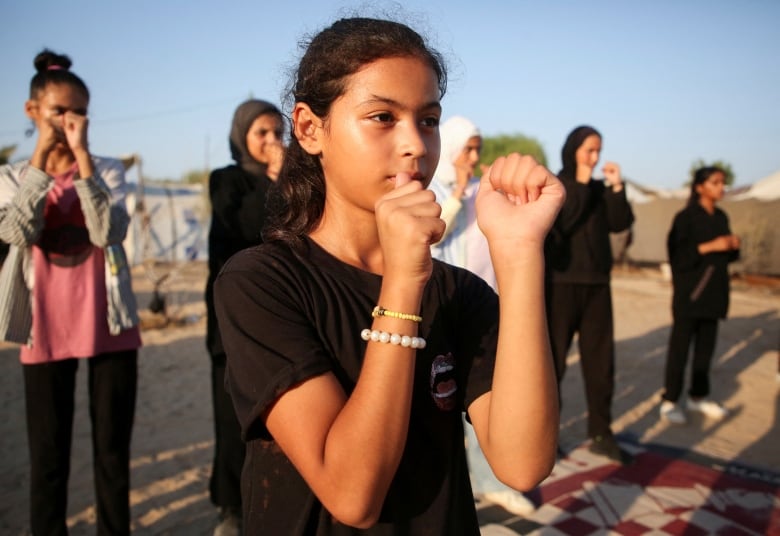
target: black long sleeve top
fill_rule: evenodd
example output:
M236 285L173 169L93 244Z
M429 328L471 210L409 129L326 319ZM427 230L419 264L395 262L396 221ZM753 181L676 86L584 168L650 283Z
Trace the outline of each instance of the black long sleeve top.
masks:
M209 274L206 287L207 319L207 333L206 342L209 352L213 355L224 352L213 305L213 284L222 267L231 256L241 250L262 243L261 231L267 217L266 199L272 180L266 176L254 176L235 164L212 171L209 180L209 189L212 212L211 224L208 237L209 259Z
M701 318L724 318L728 310L730 285L727 264L739 258L739 250L701 254L698 249L699 245L712 240L719 236L731 234L727 214L718 208L711 214L697 203L677 212L667 239L667 246L673 281L673 296L672 307L674 316Z
M548 277L554 282L585 284L609 284L612 257L609 234L626 230L630 227L634 220L633 212L626 196L625 188L617 192L600 180L591 180L587 185L571 179L562 178L567 197L546 242L546 264Z

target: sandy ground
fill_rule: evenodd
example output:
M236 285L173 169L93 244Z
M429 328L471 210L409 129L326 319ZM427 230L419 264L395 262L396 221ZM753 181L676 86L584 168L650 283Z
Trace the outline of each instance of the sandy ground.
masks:
M617 387L613 406L615 431L634 434L639 440L683 448L716 458L780 471L780 378L778 374L780 339L780 289L777 285L734 283L730 318L721 325L712 378L713 394L732 410L730 418L718 423L695 418L685 427L675 427L660 423L657 414L670 320L670 285L654 270L617 271L613 279L617 348ZM144 346L139 356L139 388L132 452L132 509L134 533L142 535L163 534L190 535L211 534L217 516L209 501L207 487L213 444L208 357L204 347L205 309L201 296L206 273L203 263L193 263L172 272L164 266L151 270L140 267L134 273L140 308L149 306L154 281L170 274L161 287L168 304L166 316L145 312ZM22 377L15 346L0 345L0 534L15 536L27 534L27 458ZM95 534L94 524L90 433L85 386L86 366L79 370L69 501L69 524L73 535ZM575 345L570 356L571 365L564 381L561 444L566 451L584 442L586 428L581 375Z

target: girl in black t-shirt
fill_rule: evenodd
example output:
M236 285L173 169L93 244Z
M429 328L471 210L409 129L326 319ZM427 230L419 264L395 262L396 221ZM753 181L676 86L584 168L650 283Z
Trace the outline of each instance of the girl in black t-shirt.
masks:
M565 196L559 180L530 157L514 154L497 160L483 176L477 200L478 221L488 240L501 298L472 273L432 260L430 246L441 238L445 228L433 193L427 189L439 157L439 122L447 75L440 56L408 26L384 20L356 18L339 20L307 42L292 88L292 138L269 202L277 211L262 245L232 256L217 280L215 290L217 312L228 363L228 383L248 450L242 481L245 534L480 534L465 459L461 411L467 411L483 451L499 479L516 489L528 491L548 475L554 463L558 424L557 392L544 315L543 242Z

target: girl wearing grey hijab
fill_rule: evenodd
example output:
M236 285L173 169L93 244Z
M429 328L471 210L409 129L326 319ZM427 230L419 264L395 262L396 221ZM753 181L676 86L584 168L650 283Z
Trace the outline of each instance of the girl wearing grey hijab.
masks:
M271 179L275 179L278 174L281 158L271 146L280 149L281 145L282 128L281 113L277 107L267 101L252 99L241 104L236 110L234 114L229 140L231 156L238 165L246 172L256 176L269 175ZM251 129L253 125L262 116L268 116L270 124L276 125L277 129L268 129L260 125L255 135L267 143L268 147L257 152L252 151L253 143ZM271 140L265 137L270 134L275 134Z
M282 139L284 128L283 116L277 107L266 101L251 99L239 105L234 114L229 137L230 152L235 163L213 171L209 179L209 187L212 215L208 241L209 247L209 274L206 287L207 321L206 343L212 362L212 392L215 428L215 452L210 483L210 499L219 508L219 523L214 534L220 536L240 533L241 511L240 476L245 454L245 447L240 435L240 429L229 394L225 390L224 382L226 358L217 324L213 298L213 283L222 267L232 255L241 250L262 243L261 231L266 219L266 196L269 188L278 175L283 159Z

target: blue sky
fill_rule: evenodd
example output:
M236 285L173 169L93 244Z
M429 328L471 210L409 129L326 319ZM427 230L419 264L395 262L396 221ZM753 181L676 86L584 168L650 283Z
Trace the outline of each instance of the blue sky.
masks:
M4 70L0 85L0 146L18 144L15 158L30 155L35 139L23 137L29 124L23 112L36 53L45 47L71 55L74 70L91 87L90 136L93 153L107 155L140 153L146 177L177 178L187 171L229 164L227 136L234 107L250 95L279 103L292 65L298 56L297 41L345 13L376 14L402 12L401 19L426 34L450 61L450 85L443 102L445 118L455 114L467 116L480 126L484 134L521 133L541 141L553 172L560 168L560 149L568 132L579 124L592 124L604 134L603 159L619 162L625 176L647 185L672 188L682 185L694 160L723 160L731 164L740 185L750 184L780 169L780 2L774 0L542 1L456 1L434 0L363 4L303 0L286 2L253 1L137 0L130 2L7 0L2 3L3 27L0 36Z

